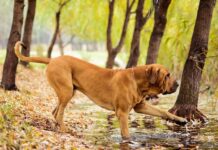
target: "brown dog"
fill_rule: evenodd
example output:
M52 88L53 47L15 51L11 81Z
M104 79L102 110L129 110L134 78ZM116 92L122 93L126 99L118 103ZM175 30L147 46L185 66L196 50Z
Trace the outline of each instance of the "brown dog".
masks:
M53 115L60 127L61 131L65 131L63 120L64 110L67 104L71 99L74 96L75 90L79 90L90 98L96 104L106 109L114 111L119 120L121 130L121 134L124 139L128 139L130 137L128 129L128 117L129 113L133 108L138 113L148 114L149 115L162 117L166 119L174 120L180 122L186 122L186 119L176 116L166 111L156 108L144 101L145 96L154 96L161 93L164 94L169 94L175 92L178 86L177 82L173 78L165 67L157 64L140 66L128 69L118 70L104 69L71 56L62 56L50 59L49 58L33 57L26 57L19 53L19 48L24 45L20 42L17 42L15 46L15 52L18 58L24 61L48 64L46 72L47 78L50 84L54 88L59 100L58 104L54 110Z

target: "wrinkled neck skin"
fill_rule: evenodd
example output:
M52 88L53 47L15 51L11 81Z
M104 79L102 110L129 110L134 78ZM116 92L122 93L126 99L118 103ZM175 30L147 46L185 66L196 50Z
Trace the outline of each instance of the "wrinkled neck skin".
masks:
M133 77L133 81L134 80L137 86L137 90L136 88L139 98L144 98L146 95L146 91L148 91L149 86L149 82L147 78L146 77L147 75L146 70L146 66L137 66L139 67L130 68L128 69L129 73L130 71Z

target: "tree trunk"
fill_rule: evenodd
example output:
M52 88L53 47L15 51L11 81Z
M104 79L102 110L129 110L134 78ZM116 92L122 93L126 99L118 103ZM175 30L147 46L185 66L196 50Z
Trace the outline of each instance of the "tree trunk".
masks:
M216 0L200 0L197 17L192 38L190 49L187 60L186 61L183 73L182 78L181 86L177 100L173 108L169 110L171 112L175 114L180 116L185 117L189 120L198 119L203 122L205 122L206 117L197 109L198 100L200 84L202 74L208 49L208 41L211 21L212 17L213 9L215 5Z
M148 50L147 55L146 64L152 64L157 62L158 53L162 37L164 33L165 28L167 20L167 18L166 17L168 8L171 1L172 0L160 0L156 3L158 4L154 4L155 6L154 23L154 25L152 33L150 38Z
M126 68L129 68L137 65L138 60L140 52L140 37L141 29L135 27L133 34L133 36L131 44L131 49L129 58Z
M60 25L60 18L61 10L59 9L60 10L56 12L56 25L54 33L49 47L47 53L47 57L50 58L51 58L51 54L53 49L54 44L55 44L59 29Z
M54 33L49 47L47 51L47 57L50 58L51 58L51 54L53 49L53 47L56 41L58 34L58 33L60 29L60 17L62 9L65 5L71 1L72 0L66 0L62 1L63 0L59 1L58 5L59 5L58 11L56 13L56 24ZM56 0L55 2L57 2Z
M112 41L111 36L112 30L113 18L114 10L115 0L108 1L109 3L109 14L108 18L107 31L107 39L106 44L108 52L112 51Z
M6 90L16 90L17 88L15 82L15 77L18 60L14 52L14 46L16 42L20 40L21 36L21 32L23 23L23 14L24 4L24 0L14 0L14 5L13 18L11 30L7 46L7 50L6 57L3 68L3 74L1 83L1 87L5 89Z
M108 56L106 64L106 68L113 68L113 67L115 63L114 60L115 62L115 58L117 54L118 53L113 53L113 50L112 52L108 52Z
M30 52L31 43L32 37L32 32L34 20L35 15L36 1L37 0L28 0L28 7L27 14L25 22L24 31L23 39L22 40L26 47L26 49L22 49L22 51L21 51L23 55L28 56L29 56ZM21 64L24 66L26 66L30 63L23 61L21 61Z
M133 5L135 2L135 0L134 0L130 3L129 1L131 0L127 0L126 8L125 17L124 21L120 38L118 44L113 48L112 44L112 40L111 36L113 20L114 8L115 0L111 0L110 2L109 0L109 15L107 29L107 43L108 57L106 63L106 68L113 68L115 59L117 55L121 50L124 43L125 37L126 37L127 29L131 13L131 8L132 10Z
M146 15L144 17L143 14L144 4L145 0L138 0L138 6L137 4L136 14L135 25L134 29L133 36L131 44L130 56L129 57L126 68L129 68L137 65L138 60L140 52L140 37L141 31L143 28L143 27L149 18L151 14L153 9L150 9Z

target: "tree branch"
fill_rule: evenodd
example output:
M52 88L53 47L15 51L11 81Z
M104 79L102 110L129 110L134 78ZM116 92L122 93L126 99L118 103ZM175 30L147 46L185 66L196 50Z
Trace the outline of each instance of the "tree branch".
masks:
M135 11L131 11L130 13L132 14L136 14L136 9Z
M115 0L108 0L109 6L109 14L108 18L107 31L107 40L106 47L107 45L107 50L110 51L112 50L112 41L111 36L112 28L113 20L114 8Z
M59 11L61 11L64 6L72 0L66 0L62 3L61 1L59 4Z
M130 7L128 8L132 8L135 2L135 0L131 0L133 1L129 4L131 5L127 5Z
M62 45L65 47L72 42L75 37L75 35L71 35L70 39L65 43Z
M125 37L126 37L126 34L129 21L131 13L131 10L133 5L135 1L136 0L133 0L131 4L130 5L129 0L127 0L126 10L125 13L125 17L122 29L122 33L121 34L120 39L117 45L113 50L114 52L118 53L121 49L123 45Z
M154 8L152 7L151 7L144 17L142 19L142 26L146 25L145 24L148 20L153 12Z

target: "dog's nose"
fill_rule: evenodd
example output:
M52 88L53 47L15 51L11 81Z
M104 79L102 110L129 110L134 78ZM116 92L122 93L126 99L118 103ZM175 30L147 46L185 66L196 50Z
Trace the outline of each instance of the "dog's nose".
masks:
M174 84L176 84L173 86L178 87L179 86L178 82L176 80Z
M173 89L177 90L175 89L177 89L179 85L177 81L175 81L173 85Z

